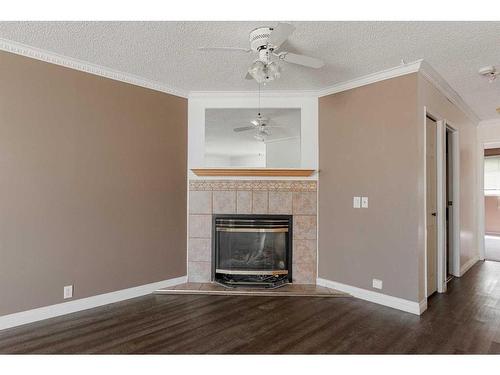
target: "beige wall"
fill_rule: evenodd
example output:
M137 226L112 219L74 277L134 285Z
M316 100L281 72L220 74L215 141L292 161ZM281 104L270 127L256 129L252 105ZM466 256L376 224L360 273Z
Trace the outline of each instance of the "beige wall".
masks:
M496 234L496 235L500 234L500 196L484 196L485 214L485 233L490 234Z
M459 130L460 154L460 228L461 265L477 256L476 195L476 164L475 159L476 127L465 115L418 72L320 98L319 105L320 177L319 190L319 277L417 302L425 298L425 177L424 131L425 117L424 105L439 119L445 119ZM369 196L369 209L352 209L352 196ZM382 279L384 283L382 291L372 288L372 278Z
M379 291L372 288L372 278L382 279L384 283L382 293L418 302L418 266L417 262L420 194L417 171L420 165L418 149L417 104L417 74L411 74L320 98L319 105L319 165L320 171L319 194L319 277L365 289ZM352 196L369 196L369 209L352 209Z
M0 52L0 238L0 315L63 302L63 286L73 284L75 299L186 275L186 198L187 100L177 97L3 52Z
M477 164L476 160L477 134L477 124L467 117L465 113L452 103L423 76L419 73L418 80L418 90L419 124L424 124L425 109L439 120L444 119L459 132L459 146L460 184L459 188L460 196L460 262L462 266L479 256L477 233ZM420 275L420 298L424 298L424 267L425 255L422 247L420 247L419 255ZM421 151L423 148L423 127L422 125L419 138L422 144ZM419 171L423 175L424 168L423 161ZM420 180L420 188L424 189L423 180ZM421 209L421 222L423 226L423 211ZM423 244L424 238L422 233L420 237Z

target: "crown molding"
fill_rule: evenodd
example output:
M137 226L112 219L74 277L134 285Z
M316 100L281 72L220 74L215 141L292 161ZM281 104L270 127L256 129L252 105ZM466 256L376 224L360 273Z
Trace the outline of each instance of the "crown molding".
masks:
M258 91L190 91L188 97L191 98L200 98L215 97L219 98L221 97L242 98L252 96L258 97ZM318 90L274 90L264 91L260 90L260 96L265 98L266 97L318 97Z
M317 96L321 97L333 94L352 89L370 84L389 79L413 73L417 72L420 70L423 60L416 60L418 61L404 64L381 71L363 76L347 81L336 84L327 88L323 89L317 91Z
M74 58L69 57L2 38L0 38L0 50L16 54L80 71L114 80L185 98L229 97L238 98L253 96L257 96L257 91L189 91L175 88L155 81ZM429 63L422 59L413 62L404 64L337 84L320 90L279 90L261 91L261 97L321 97L337 93L381 81L412 73L419 72L454 104L467 114L474 123L478 124L482 121L477 115L464 101L460 96L441 76Z
M161 83L138 76L88 62L74 58L69 57L45 50L32 47L27 45L2 38L0 38L0 50L31 58L91 74L122 82L181 97L186 98L189 96L187 91L168 86Z
M479 123L479 126L500 126L500 119L490 119L488 120L484 120Z
M331 86L323 89L315 90L280 90L261 91L261 97L321 97L359 87L373 83L420 71L422 60L417 61L390 68L385 70L360 77ZM240 97L257 96L259 91L191 91L188 98L209 97Z
M461 97L444 79L430 64L423 60L421 62L420 73L437 89L444 95L455 105L460 109L477 125L482 121L477 114L469 107Z
M317 92L318 97L329 95L352 89L377 82L408 74L420 72L428 81L454 104L464 112L476 125L481 121L477 115L465 102L461 97L428 62L422 59L416 61L398 66L375 73L360 77L349 81L343 82Z

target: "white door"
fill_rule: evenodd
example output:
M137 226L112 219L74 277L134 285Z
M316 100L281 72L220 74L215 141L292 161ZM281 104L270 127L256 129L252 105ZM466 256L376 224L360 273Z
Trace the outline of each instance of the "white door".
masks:
M427 226L426 228L427 232L427 297L437 291L437 123L433 120L427 117L426 124L426 178L427 184L426 188Z

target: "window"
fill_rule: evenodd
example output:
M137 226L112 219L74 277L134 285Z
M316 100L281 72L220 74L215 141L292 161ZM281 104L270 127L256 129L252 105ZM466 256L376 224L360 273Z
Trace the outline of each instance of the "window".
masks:
M486 157L484 163L484 189L485 195L500 195L500 156L494 156L492 157Z

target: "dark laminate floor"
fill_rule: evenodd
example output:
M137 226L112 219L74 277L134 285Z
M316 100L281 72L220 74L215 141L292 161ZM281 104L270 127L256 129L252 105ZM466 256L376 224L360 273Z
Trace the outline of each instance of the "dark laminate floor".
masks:
M430 298L428 311L421 317L352 298L209 296L170 295L148 296L0 332L0 353L7 353L500 353L500 263L482 262L474 266L464 277L452 281L448 293Z

